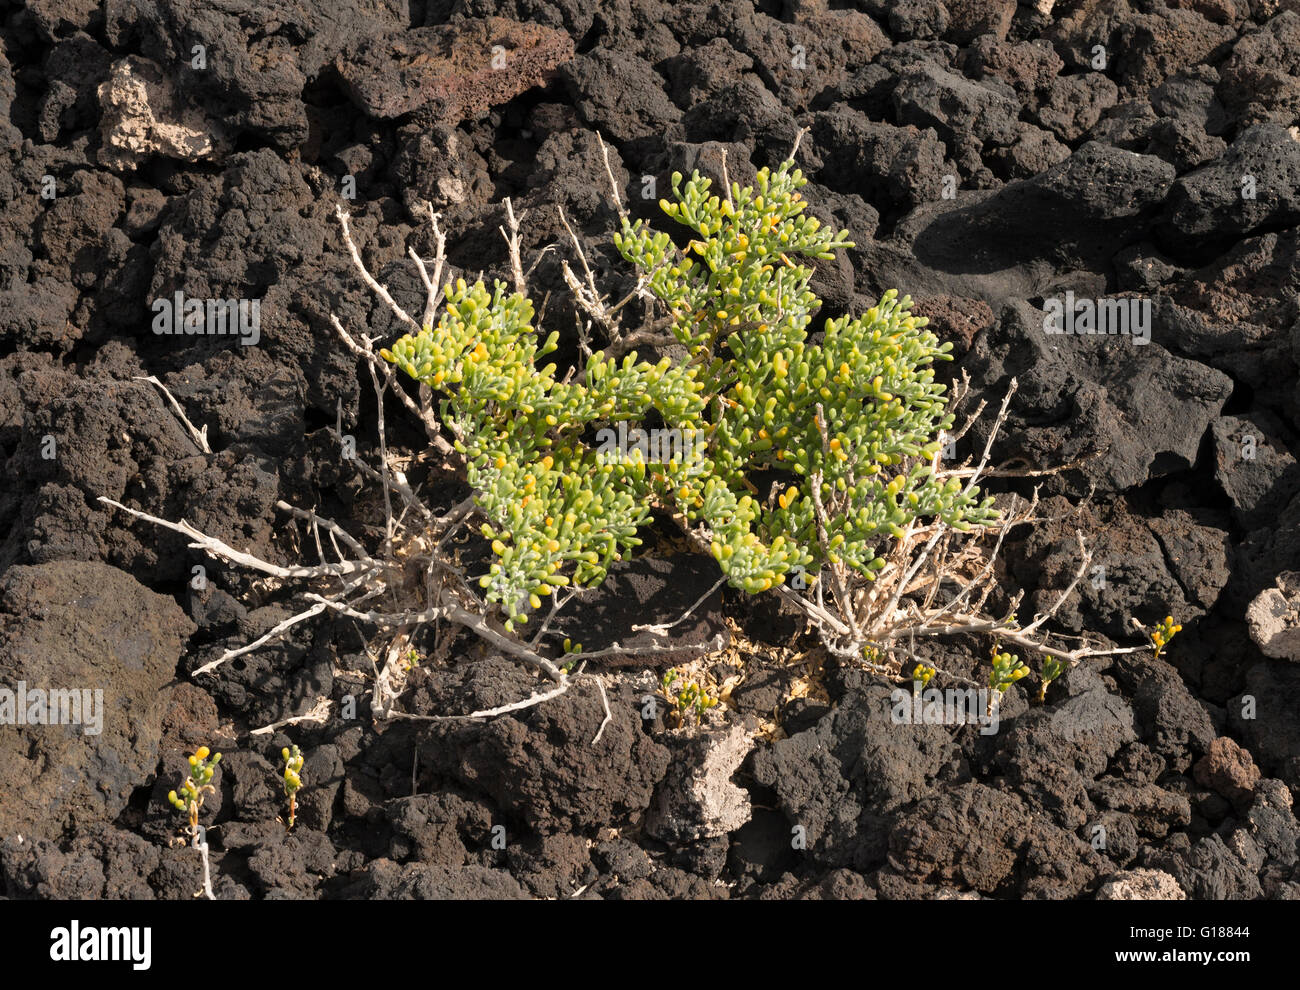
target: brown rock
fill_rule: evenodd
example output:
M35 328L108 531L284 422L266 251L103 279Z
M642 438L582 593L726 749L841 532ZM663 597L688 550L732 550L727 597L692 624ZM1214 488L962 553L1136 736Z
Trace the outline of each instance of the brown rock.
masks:
M969 350L975 336L994 323L994 314L989 305L982 300L944 295L917 301L912 308L913 314L929 320L929 328L941 341L952 342L955 356L959 356Z
M27 837L59 837L65 829L114 820L126 807L133 793L148 783L157 767L165 706L162 690L173 678L186 641L195 628L172 599L150 591L127 573L96 561L63 560L40 565L11 567L0 582L0 822L0 838L17 832Z
M369 39L337 58L336 67L353 102L372 117L394 119L427 107L443 122L452 124L476 116L543 82L554 68L574 56L573 40L564 32L536 24L522 24L496 16L410 30Z
M959 44L965 44L982 35L993 34L999 41L1005 40L1017 7L1016 0L947 0L946 5L950 18L949 36Z
M1229 737L1219 737L1212 742L1207 753L1193 766L1194 779L1203 786L1211 789L1238 806L1249 803L1261 775L1250 754Z

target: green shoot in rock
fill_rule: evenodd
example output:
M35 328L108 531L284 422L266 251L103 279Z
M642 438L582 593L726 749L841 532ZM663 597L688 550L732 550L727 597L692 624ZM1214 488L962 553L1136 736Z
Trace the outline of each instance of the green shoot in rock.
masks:
M214 754L209 761L210 749L206 746L201 746L188 759L190 770L179 791L173 790L168 793L168 800L176 809L186 814L191 833L197 829L200 811L206 794L216 792L211 782L217 765L222 757L220 753Z
M288 828L292 828L296 820L296 794L303 785L301 776L304 760L299 748L296 744L289 748L282 749L281 756L284 763L283 778L283 786L289 802Z

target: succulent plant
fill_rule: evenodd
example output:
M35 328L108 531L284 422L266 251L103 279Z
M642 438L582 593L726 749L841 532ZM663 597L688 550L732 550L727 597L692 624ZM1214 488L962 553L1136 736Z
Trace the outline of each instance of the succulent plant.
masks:
M1155 648L1154 658L1158 659L1161 655L1164 648L1175 635L1181 631L1183 627L1179 624L1175 624L1171 615L1165 617L1155 628L1150 635L1152 643Z
M208 746L199 746L193 755L188 756L189 773L179 789L170 791L167 796L169 802L178 810L186 814L189 827L191 831L197 828L199 815L206 794L214 792L215 788L211 783L217 765L223 756L219 753L212 754Z
M1047 655L1043 658L1040 674L1039 702L1043 702L1050 684L1066 671L1066 663L1051 655Z
M932 366L949 352L892 290L864 314L825 321L823 339L814 343L808 334L820 301L810 288L812 273L798 258L829 259L852 242L805 214L804 175L789 161L758 173L755 187L732 186L725 199L711 193L708 178L672 176L674 202L661 202L664 212L697 235L682 252L665 233L625 217L613 243L669 315L671 333L688 355L651 364L630 353L617 362L598 350L571 377L557 378L556 364L537 365L558 346L555 332L539 344L532 301L498 282L490 292L483 282L450 284L439 323L396 341L382 356L438 394L442 420L456 437L495 558L480 581L488 600L503 607L510 631L558 587L599 585L611 565L635 548L655 504L708 529L713 555L731 585L754 594L773 588L795 569L817 571L828 558L870 578L886 565L881 552L916 517L936 517L961 530L996 517L989 499L933 472L941 432L953 423ZM610 458L590 440L594 430L652 423L699 441L656 461L635 450Z
M1005 692L1006 688L1010 686L1030 673L1029 667L1021 662L1019 656L999 651L995 646L992 658L992 669L990 673L989 685L992 690L999 693Z
M292 829L296 820L296 795L303 785L301 774L303 769L304 759L297 744L281 749L281 757L284 763L284 767L282 776L284 789L289 801L289 808L288 827Z

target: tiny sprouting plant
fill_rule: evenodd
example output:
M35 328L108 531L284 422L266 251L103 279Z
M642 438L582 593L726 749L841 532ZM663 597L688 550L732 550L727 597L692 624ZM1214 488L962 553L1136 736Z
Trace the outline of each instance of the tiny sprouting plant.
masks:
M1157 625L1150 635L1152 643L1155 648L1155 658L1159 659L1164 648L1176 634L1184 628L1179 624L1175 624L1172 616L1168 615Z
M1004 693L1007 688L1030 673L1029 667L1021 662L1018 656L1005 652L1000 652L998 648L994 647L992 658L992 668L989 679L989 685L991 689L999 694Z
M996 644L992 649L992 667L989 678L990 691L987 708L990 715L1007 688L1030 673L1029 667L1021 662L1018 656L1000 650Z
M563 653L566 658L558 666L567 674L572 672L578 664L583 650L583 645L580 643L574 643L570 638L566 637L563 641L562 647Z
M917 686L917 690L924 689L929 683L936 673L936 668L920 663L918 663L913 670L912 675L912 679L915 686Z
M1043 659L1040 674L1039 702L1044 702L1049 685L1064 673L1066 666L1064 662L1050 655L1046 655Z
M685 723L688 714L693 714L697 723L702 719L705 713L719 704L719 700L709 687L692 678L687 678L674 668L666 672L661 679L661 692L672 706L676 727L681 728Z
M283 776L283 782L284 790L289 802L289 815L287 823L290 829L294 826L296 819L296 795L303 785L301 774L303 769L304 759L297 744L282 749L281 758L284 763Z
M191 832L197 829L199 816L206 794L216 792L211 782L217 765L222 758L220 753L212 754L209 760L210 750L208 746L200 746L188 759L190 770L179 791L173 790L168 793L168 800L176 809L186 814L189 828Z

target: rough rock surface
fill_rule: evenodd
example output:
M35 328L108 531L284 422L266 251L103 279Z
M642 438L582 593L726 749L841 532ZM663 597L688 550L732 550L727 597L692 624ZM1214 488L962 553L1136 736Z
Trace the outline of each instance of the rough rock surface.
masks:
M730 780L753 747L753 739L743 723L736 723L723 732L705 732L688 737L677 745L667 774L658 787L645 825L647 833L667 841L686 842L726 835L737 830L751 819L750 796Z
M160 155L192 162L213 158L223 138L219 124L206 120L185 105L158 65L135 56L129 56L115 64L109 79L98 88L102 109L100 163L120 173L131 171L149 155Z
M1174 877L1162 871L1149 869L1140 869L1117 873L1108 878L1098 890L1097 900L1185 900L1186 896Z
M58 838L64 829L111 821L124 809L134 789L151 773L158 758L164 708L159 690L173 679L185 640L194 628L174 602L139 585L129 574L96 561L62 561L43 565L11 567L0 581L0 680L12 709L27 694L24 720L34 717L37 724L16 725L17 712L1 710L0 761L5 799L0 805L0 834ZM54 692L75 692L75 706L70 696L56 702Z
M1300 662L1300 572L1284 572L1278 576L1278 585L1262 592L1251 603L1245 615L1252 639L1265 656Z
M337 69L348 94L365 113L381 119L397 118L427 107L432 118L450 124L475 117L544 81L555 67L573 57L573 44L566 33L538 25L527 25L496 17L447 26L423 27L365 40L354 50L339 56Z

